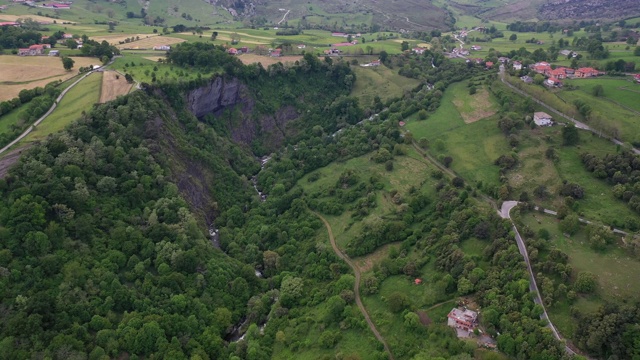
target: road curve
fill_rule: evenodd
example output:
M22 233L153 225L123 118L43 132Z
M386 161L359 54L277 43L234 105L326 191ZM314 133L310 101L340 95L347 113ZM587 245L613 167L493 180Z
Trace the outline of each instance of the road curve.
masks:
M529 273L530 287L530 291L535 294L534 302L542 307L543 313L541 319L546 320L549 327L558 341L564 342L562 338L549 318L534 276L525 244L510 216L510 212L512 208L518 205L518 201L504 201L499 212L500 216L505 219L509 219L513 227L518 248L525 261ZM565 348L566 352L572 355L577 355L574 351L565 344Z
M391 360L395 360L391 351L383 337L376 328L361 300L359 288L360 286L361 275L359 270L349 257L341 251L337 245L330 225L326 219L318 213L312 211L312 213L318 217L324 224L328 232L331 245L336 255L346 262L352 269L355 275L354 291L356 304L363 315L370 329L378 340L382 343L386 352Z

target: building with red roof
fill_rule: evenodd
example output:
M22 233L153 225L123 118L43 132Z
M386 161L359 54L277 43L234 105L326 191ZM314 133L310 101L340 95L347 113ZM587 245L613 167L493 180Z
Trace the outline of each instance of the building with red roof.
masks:
M593 68L587 67L585 68L580 68L575 71L575 77L583 78L590 77L594 77L599 75L599 71Z
M18 55L21 56L32 56L43 55L44 53L45 46L43 45L32 45L28 48L24 48L18 49ZM50 44L49 47L50 49Z
M0 26L12 26L19 27L20 25L19 23L15 22L0 22Z
M492 62L486 62L485 64L488 69L493 67L494 63Z

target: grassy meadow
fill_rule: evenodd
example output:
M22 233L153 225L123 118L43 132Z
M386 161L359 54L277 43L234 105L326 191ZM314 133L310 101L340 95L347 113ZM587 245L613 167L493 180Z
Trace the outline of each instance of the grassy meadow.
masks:
M498 167L493 163L499 156L510 151L509 147L496 124L496 118L492 115L481 120L477 120L471 123L466 123L463 117L482 112L488 114L498 109L494 99L490 95L483 96L484 88L474 95L469 95L466 81L451 85L445 92L441 104L434 114L422 121L413 116L408 119L406 127L413 135L415 139L425 138L429 140L431 152L435 155L447 155L453 157L452 169L472 184L481 183L491 185L498 185ZM480 139L477 134L483 134Z
M23 140L25 142L32 142L44 139L48 135L60 131L73 122L81 117L82 113L90 111L94 104L99 102L103 73L97 72L90 75L79 83L67 93L54 111Z
M410 91L420 84L419 80L408 78L398 74L398 69L390 69L383 65L376 67L369 67L351 66L352 70L355 72L356 78L355 86L352 90L351 95L360 99L361 105L365 106L373 104L373 101L376 95L383 101L394 98L398 98L403 96L405 91Z
M570 306L587 313L597 311L605 300L620 303L640 300L640 284L635 280L635 276L640 270L640 261L629 256L621 246L621 241L602 252L597 252L588 245L586 232L583 227L577 234L570 237L565 236L558 228L559 221L555 217L534 213L527 213L522 216L522 222L536 232L541 229L546 229L551 235L550 241L552 246L566 253L569 257L569 263L574 271L574 275L581 271L588 271L596 274L598 285L595 294L579 296L575 303L570 305L565 301L556 303L547 309L551 319L563 336L572 337L576 329L575 321L570 314Z

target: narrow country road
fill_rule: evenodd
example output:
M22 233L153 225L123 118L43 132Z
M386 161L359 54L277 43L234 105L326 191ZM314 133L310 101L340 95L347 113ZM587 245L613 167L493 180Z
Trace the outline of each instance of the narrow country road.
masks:
M593 129L584 123L577 120L572 117L565 114L534 97L517 88L508 82L504 78L505 69L504 65L500 65L500 77L502 82L515 92L527 98L531 98L535 102L547 108L552 112L574 123L577 128L592 132L597 135L608 139L617 145L623 146L625 144L623 142L617 139L603 135L598 131ZM636 148L632 147L631 150L636 154L640 155L640 151Z
M283 22L285 21L287 15L289 14L291 10L287 10L283 17L277 24L279 25Z
M370 329L378 340L383 344L385 350L389 356L389 359L394 360L393 355L385 340L376 328L361 300L359 288L360 286L361 275L359 270L349 257L338 248L333 235L331 226L325 218L318 213L312 211L312 213L321 219L327 229L331 245L336 255L346 262L352 269L355 275L354 291L356 304L363 315Z
M542 307L543 313L541 319L546 320L549 327L557 339L562 342L564 340L557 331L555 327L550 320L543 302L534 276L525 244L510 216L510 212L512 208L518 205L518 201L504 201L499 213L502 218L510 220L514 231L518 248L525 261L529 273L530 287L530 291L535 294L534 302ZM565 344L566 352L572 355L577 354Z
M99 69L103 69L114 62L116 57L114 57L105 65L95 70L91 70L86 73L73 83L64 90L61 93L56 99L49 110L43 115L33 124L26 129L22 134L0 150L0 154L4 153L7 150L20 141L30 133L36 127L42 122L56 109L58 104L63 98L67 93L70 90L74 87L81 81Z

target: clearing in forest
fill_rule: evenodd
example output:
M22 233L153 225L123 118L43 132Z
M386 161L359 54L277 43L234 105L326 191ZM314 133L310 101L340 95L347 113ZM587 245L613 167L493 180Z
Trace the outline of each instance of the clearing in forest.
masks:
M103 76L100 99L100 103L104 103L116 99L118 96L125 95L131 90L132 85L126 81L125 77L121 75L114 71L105 71Z
M0 92L0 101L8 100L16 97L22 89L31 89L37 87L43 87L50 82L58 80L66 80L78 74L77 69L81 67L85 67L96 63L96 59L88 57L74 57L74 68L70 71L65 70L59 57L39 56L26 56L4 55L0 57L0 85L2 89Z
M459 94L453 101L453 102L466 124L469 124L488 117L494 115L497 110L495 104L491 101L489 93L485 88L480 88L474 95L464 94Z

